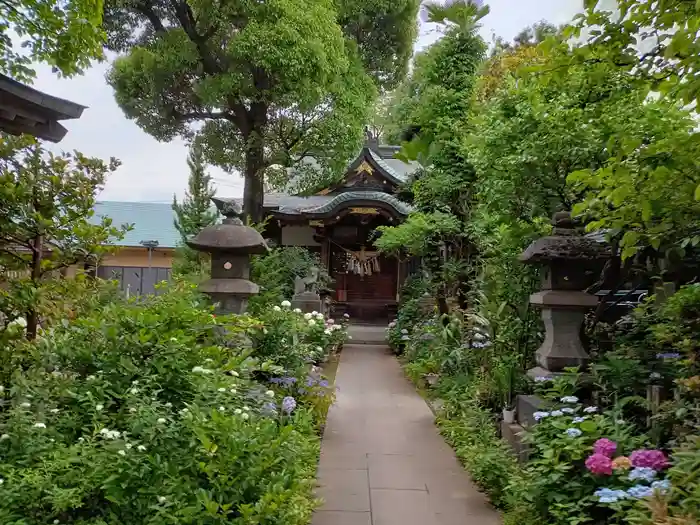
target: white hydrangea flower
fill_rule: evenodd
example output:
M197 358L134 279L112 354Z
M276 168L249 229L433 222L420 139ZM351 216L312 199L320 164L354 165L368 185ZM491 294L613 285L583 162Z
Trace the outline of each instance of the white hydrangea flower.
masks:
M331 335L332 333L332 331L328 329L325 329L324 332L325 335Z
M161 424L166 423L166 419L164 418L158 418L157 421L157 423Z
M146 451L146 447L143 445L138 445L137 448L138 451L142 452Z
M0 440L5 440L10 438L9 434L3 434L0 436Z
M241 416L243 420L248 420L250 416L249 415L248 413L243 413Z
M132 413L136 413L137 409L133 407L131 407L130 409L129 407L129 412Z
M137 388L131 388L130 391L131 394L137 394L141 391Z
M237 393L237 390L235 388L231 388L230 391L230 393L235 394Z
M34 424L34 427L37 428L45 429L46 427L45 423L41 422L38 422Z
M121 436L121 432L114 430L110 430L106 428L103 428L98 432L102 435L107 439L117 439Z
M104 409L104 405L100 404L97 404L95 407L96 411L102 411Z
M219 393L220 392L225 392L226 390L227 389L222 387L217 389Z
M234 377L239 377L239 373L236 371L231 371L230 374Z
M221 406L217 409L221 412L224 412L226 410L224 406Z
M126 451L124 450L119 450L117 453L122 456L125 456L126 455Z
M324 347L318 346L316 348L317 353L318 352L323 352L324 349L322 348Z
M319 314L318 312L314 310L314 311L311 312L312 317L313 316L317 316Z
M158 496L157 500L159 504L162 504L166 502L167 500L167 498L163 496Z
M50 410L50 414L51 413L55 414L59 412L59 409L58 408L54 408Z
M131 449L133 446L134 445L130 443L126 443L125 445L126 449Z
M170 408L173 406L171 402L166 402L164 405L165 407Z
M274 398L275 396L275 392L271 390L267 390L265 394L267 397Z
M314 326L316 323L316 321L312 319L309 319L308 321L308 325L310 326Z
M287 300L285 300L281 302L281 306L287 308L291 307L291 302Z
M238 415L242 414L242 410L238 408L234 410L234 412L237 416Z
M250 408L247 406L243 406L243 411L250 411Z
M281 310L280 306L275 305L273 308L274 311L281 311Z
M298 314L302 312L303 311L299 308L295 308L293 311L293 312Z
M304 319L310 320L312 318L312 314L310 313L305 313L304 315Z

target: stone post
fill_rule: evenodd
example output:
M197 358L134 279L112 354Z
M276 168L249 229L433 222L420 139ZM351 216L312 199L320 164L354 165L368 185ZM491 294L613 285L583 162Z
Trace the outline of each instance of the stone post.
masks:
M245 312L249 297L259 292L258 285L250 281L250 255L267 253L268 248L262 236L254 229L243 224L240 218L242 211L239 203L214 197L212 200L225 218L221 224L209 226L187 242L188 246L197 251L211 253L211 278L200 285L200 290L208 295L217 307L217 312L224 314L240 314Z
M603 243L582 235L567 211L554 214L552 235L539 239L531 244L521 255L521 262L543 265L542 290L530 296L530 303L541 310L546 330L545 340L535 354L538 366L527 372L531 377L546 376L561 372L568 367L585 366L590 358L580 339L580 330L586 312L598 305L597 297L582 291L595 282L603 263L609 256L609 248Z

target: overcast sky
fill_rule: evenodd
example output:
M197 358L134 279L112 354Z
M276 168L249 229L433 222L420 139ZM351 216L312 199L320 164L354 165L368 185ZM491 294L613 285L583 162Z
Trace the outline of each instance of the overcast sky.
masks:
M114 100L112 91L104 79L109 64L101 64L94 67L81 77L70 79L59 79L47 68L40 68L34 87L50 94L77 102L88 107L80 120L63 122L70 132L56 148L64 150L76 149L87 155L108 159L111 155L121 160L123 165L109 179L99 199L106 200L124 200L158 202L170 201L174 192L180 198L186 189L188 170L186 163L187 147L182 141L176 140L169 143L160 143L141 130L134 122L126 119ZM493 33L510 40L523 28L541 20L559 24L569 21L581 8L582 0L487 0L492 12L482 21L482 36L490 42ZM242 196L243 179L236 174L229 174L214 168L210 168L221 196ZM415 49L421 49L440 37L435 25L425 24Z

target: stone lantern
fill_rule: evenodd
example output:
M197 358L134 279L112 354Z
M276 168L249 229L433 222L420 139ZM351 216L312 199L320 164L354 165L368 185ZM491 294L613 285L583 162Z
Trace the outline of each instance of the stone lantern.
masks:
M541 309L546 331L545 340L535 354L538 366L527 373L532 377L547 376L563 371L567 367L585 366L590 358L580 338L580 330L586 312L598 305L598 298L583 291L596 281L604 263L610 256L609 247L593 238L584 236L575 225L569 212L559 212L554 215L552 222L554 227L552 235L534 241L521 255L520 260L525 263L543 265L541 291L530 296L530 304Z
M244 225L240 218L242 212L240 204L234 201L212 198L219 211L225 218L221 224L206 227L192 239L187 241L187 245L197 251L210 253L211 257L211 278L200 285L200 290L208 295L217 306L217 312L224 314L240 314L245 312L249 297L259 292L258 285L250 281L250 255L267 253L268 248L262 236L254 229Z

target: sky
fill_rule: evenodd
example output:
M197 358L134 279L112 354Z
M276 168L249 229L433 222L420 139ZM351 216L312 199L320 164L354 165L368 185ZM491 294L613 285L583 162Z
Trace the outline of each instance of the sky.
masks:
M77 150L89 156L107 159L116 156L122 163L116 172L111 174L99 199L157 202L171 202L174 193L181 199L187 187L188 170L186 162L188 149L184 141L176 140L166 143L158 142L125 117L114 100L112 89L106 83L105 76L110 64L104 63L93 67L82 76L70 79L57 78L48 67L39 67L34 87L47 93L88 106L80 119L62 122L69 131L65 139L51 149L68 151ZM481 34L488 42L495 35L511 40L523 28L542 20L557 24L568 22L582 7L582 0L489 0L490 14L482 20ZM243 180L238 174L225 172L211 166L208 170L214 179L218 195L228 197L242 196ZM416 45L416 51L423 49L439 38L438 25L423 24Z

